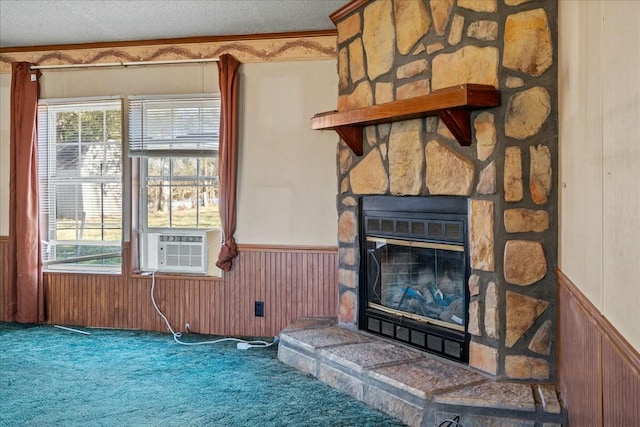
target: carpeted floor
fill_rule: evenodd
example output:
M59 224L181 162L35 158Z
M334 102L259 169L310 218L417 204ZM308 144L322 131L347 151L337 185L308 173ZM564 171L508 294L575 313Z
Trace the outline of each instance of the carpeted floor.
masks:
M237 350L235 343L188 347L177 345L170 335L146 332L79 328L91 334L83 335L48 326L26 326L0 322L0 426L303 426L398 426L402 424L352 398L278 362L276 348ZM185 341L207 340L215 337L192 335L184 337Z

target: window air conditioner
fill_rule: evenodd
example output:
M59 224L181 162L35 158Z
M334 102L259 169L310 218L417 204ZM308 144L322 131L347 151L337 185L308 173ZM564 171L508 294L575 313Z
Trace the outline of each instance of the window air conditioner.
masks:
M202 232L194 231L179 233L143 233L142 250L142 270L147 271L153 271L171 273L180 273L210 275L220 276L220 272L215 265L213 257L218 255L215 249L220 247L220 230L211 230Z

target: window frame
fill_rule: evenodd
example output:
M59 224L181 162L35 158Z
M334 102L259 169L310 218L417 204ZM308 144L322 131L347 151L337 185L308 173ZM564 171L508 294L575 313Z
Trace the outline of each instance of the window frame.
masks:
M122 96L107 96L57 99L41 99L38 103L38 172L40 193L39 198L39 220L41 225L43 270L47 272L88 272L94 274L122 274L123 264L123 243L125 236L125 178L126 174L125 149L125 124L123 114L124 109ZM107 111L117 110L119 114L119 124L120 140L116 141L119 145L119 176L111 177L107 175L98 178L89 176L84 176L80 173L76 176L61 177L56 174L57 168L58 129L56 123L56 114L63 112L103 111L105 115L103 126L102 139L99 143L87 142L88 146L101 146L105 149L108 144ZM108 184L119 184L118 202L119 206L119 240L104 240L104 230L106 229L104 199L100 204L100 228L103 239L90 241L79 239L76 230L76 240L66 240L50 239L52 232L57 234L58 227L51 228L52 224L58 225L56 217L58 200L54 188L58 185L75 185L91 182L101 185ZM49 259L50 248L64 245L103 247L109 246L118 248L117 252L103 254ZM119 258L120 262L116 264L78 264L77 262L105 259ZM79 148L83 146L83 142L80 138L76 143Z
M215 221L220 225L210 227L190 228L184 227L149 227L148 220L148 159L152 157L172 159L183 157L190 157L198 159L214 158L219 159L219 133L221 109L221 97L219 93L193 93L191 94L153 95L140 96L132 94L126 98L127 106L125 111L127 127L127 149L128 156L131 160L131 228L130 232L131 244L131 260L132 272L139 272L146 268L146 263L149 259L148 236L154 234L204 234L213 236L222 234L220 220ZM140 150L140 146L132 148L132 144L140 144L144 134L143 122L145 113L141 110L131 111L142 107L132 105L132 101L139 103L146 100L154 101L165 100L169 103L176 100L199 101L208 99L214 101L215 122L215 141L212 149L204 150L199 147L181 150L177 149L169 150ZM202 277L220 277L220 273L216 266L209 266L209 273ZM213 186L219 190L219 168ZM212 254L208 254L208 264L214 262ZM181 275L185 273L174 272L169 274ZM200 183L195 183L197 192ZM195 199L199 203L199 195ZM136 113L138 117L131 117ZM219 246L215 244L209 248Z

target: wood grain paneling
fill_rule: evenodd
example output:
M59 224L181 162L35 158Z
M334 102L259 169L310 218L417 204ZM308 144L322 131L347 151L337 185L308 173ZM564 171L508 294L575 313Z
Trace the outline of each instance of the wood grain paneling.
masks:
M638 371L639 363L637 353L634 361L626 357L623 352L619 350L612 340L605 336L602 341L603 347L603 418L608 426L640 426L640 375Z
M561 396L568 410L570 425L581 426L640 426L640 358L637 352L564 274L558 270L557 275L559 288L558 301L558 374Z
M563 399L569 413L569 421L572 425L589 427L602 425L601 395L602 391L600 365L600 334L586 312L580 306L563 285L559 287L558 337L558 372L559 384Z
M8 285L8 267L7 263L8 257L8 236L0 236L0 320L6 320L8 317L6 311L6 288Z
M221 279L183 276L157 276L154 293L157 304L170 321L175 330L184 331L185 323L189 323L191 332L207 334L242 336L273 336L298 317L313 316L335 316L337 301L337 248L301 248L299 252L293 247L279 248L253 246L248 251L241 251L234 268ZM129 263L125 262L122 275L97 275L70 273L44 273L47 321L52 324L139 329L161 331L168 329L153 307L150 297L152 278L129 274ZM254 316L254 301L265 301L265 317L259 318ZM0 265L6 262L6 243L0 242ZM123 260L129 260L129 248L127 244L123 248ZM0 302L4 301L4 282L1 283Z

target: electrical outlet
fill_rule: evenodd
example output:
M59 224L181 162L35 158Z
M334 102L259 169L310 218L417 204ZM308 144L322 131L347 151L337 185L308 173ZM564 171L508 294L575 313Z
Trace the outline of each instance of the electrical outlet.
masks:
M264 301L256 301L255 304L255 316L258 317L264 317L265 308L265 304Z

